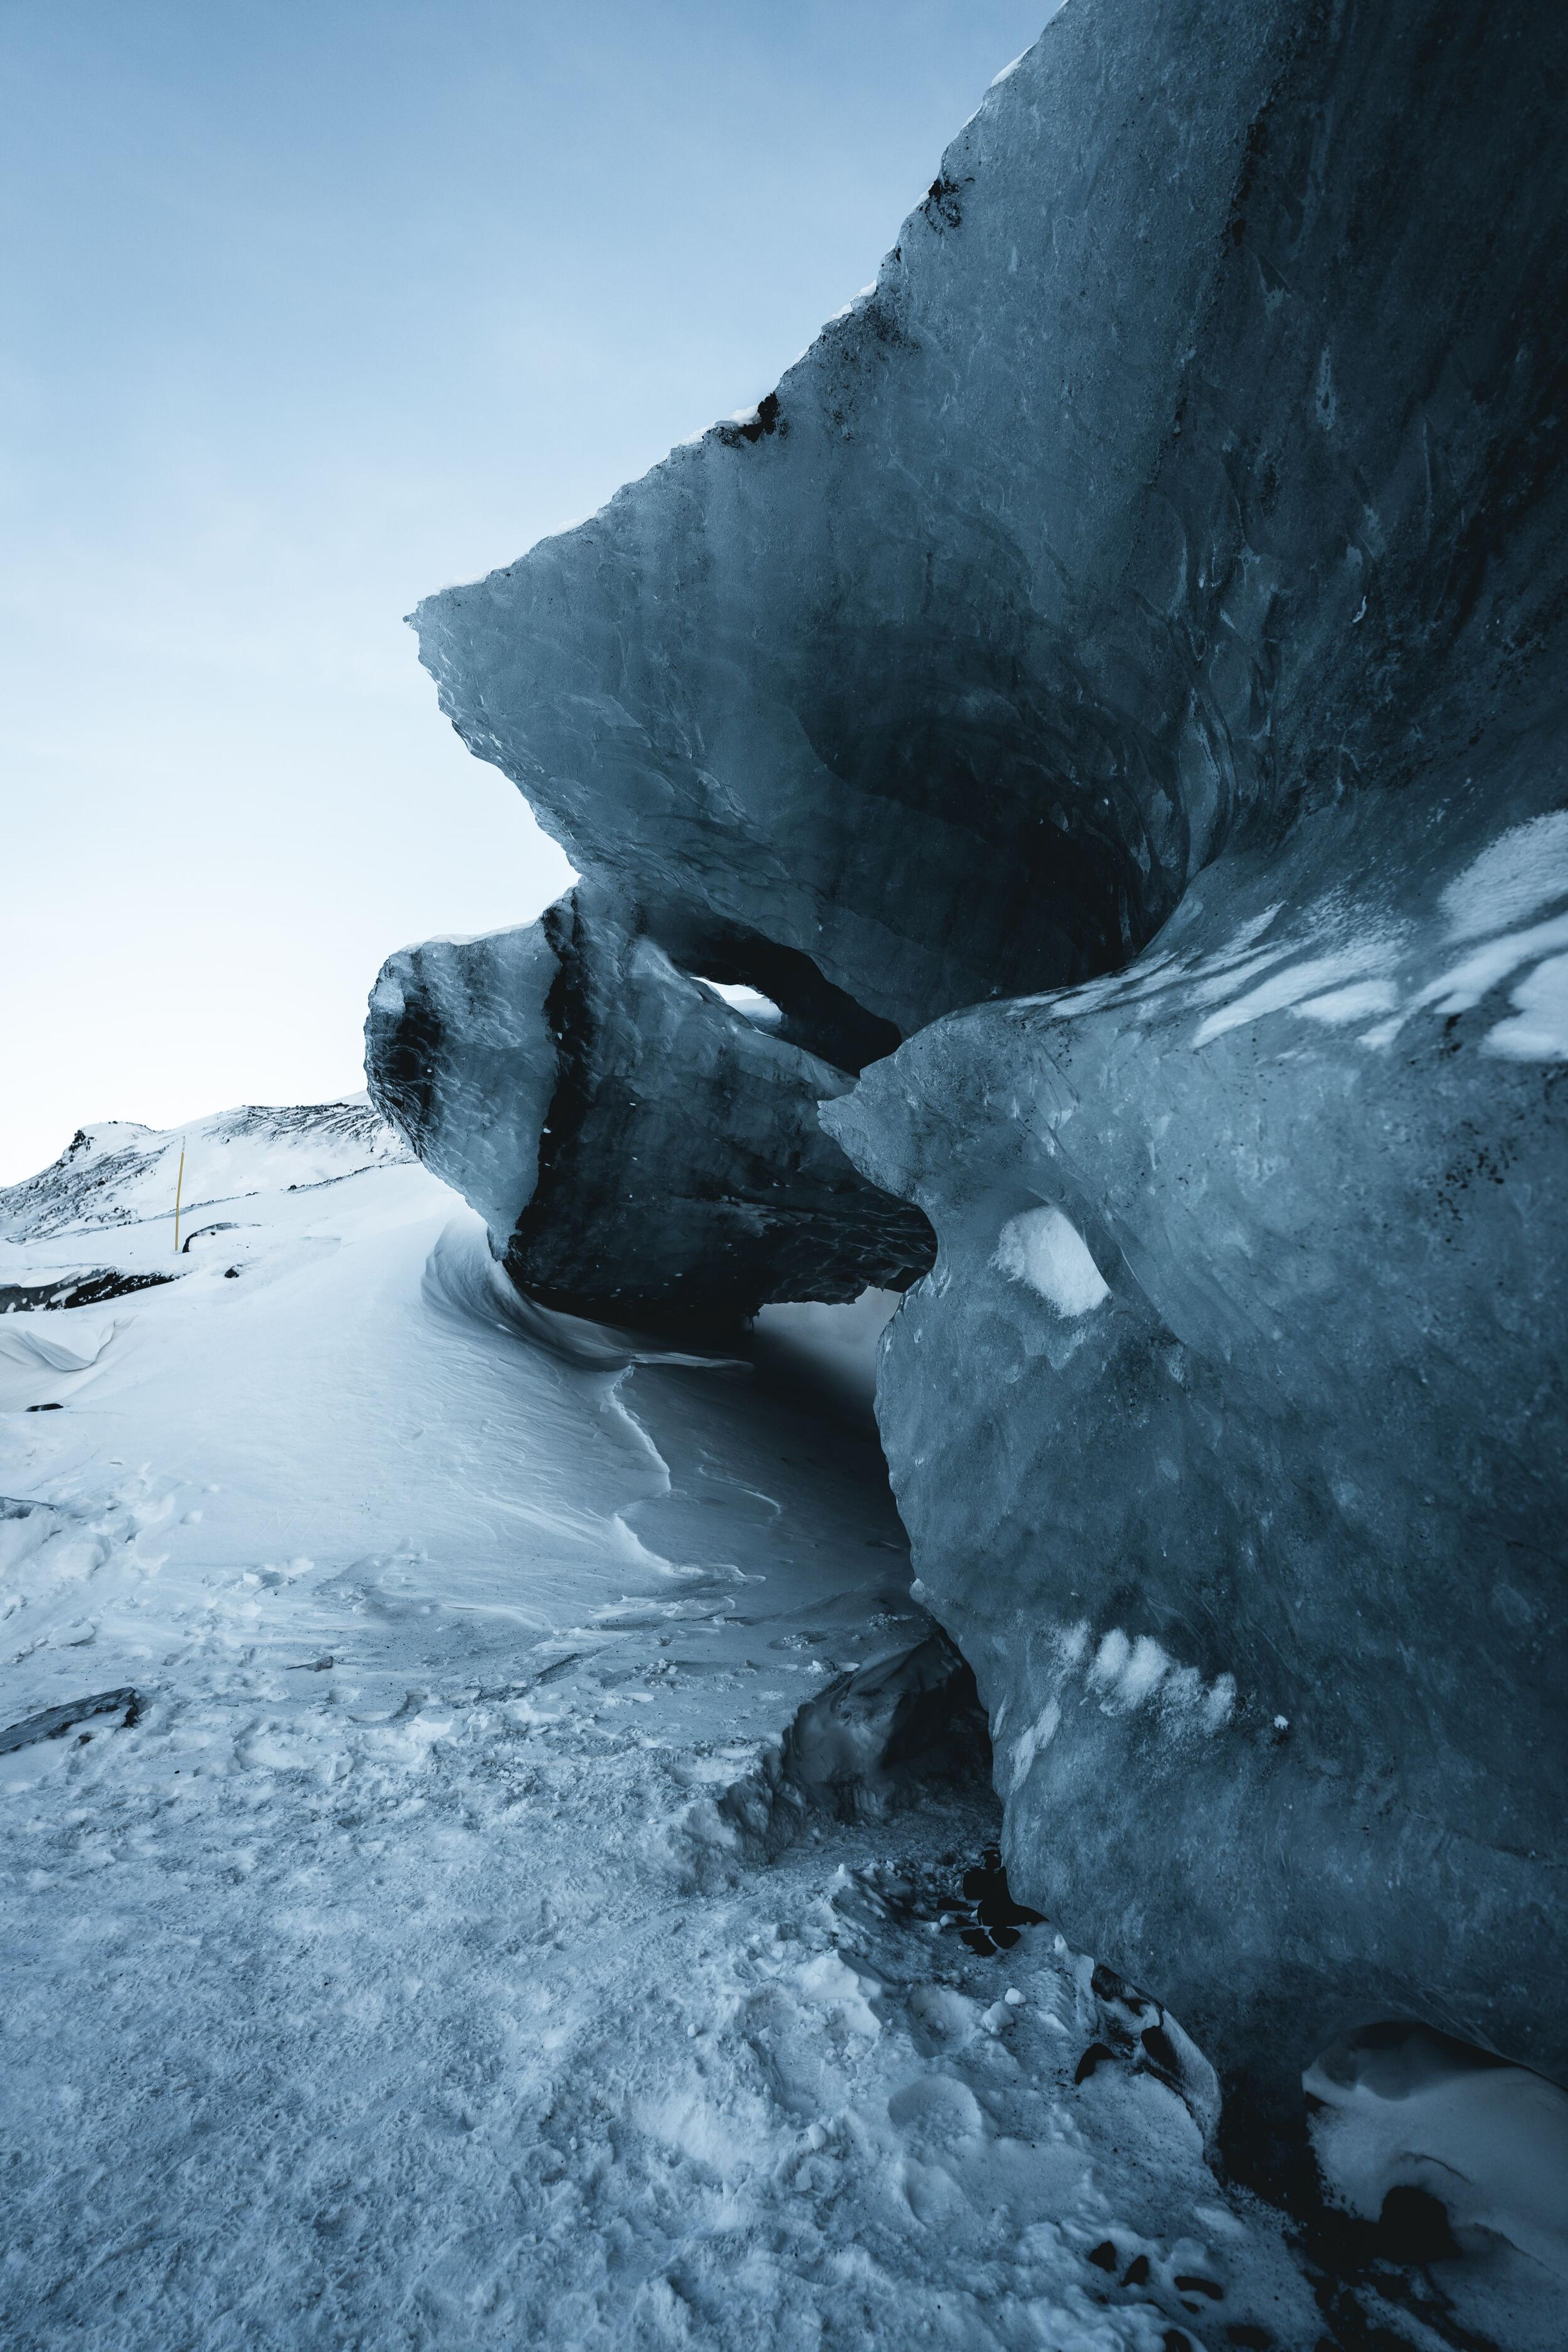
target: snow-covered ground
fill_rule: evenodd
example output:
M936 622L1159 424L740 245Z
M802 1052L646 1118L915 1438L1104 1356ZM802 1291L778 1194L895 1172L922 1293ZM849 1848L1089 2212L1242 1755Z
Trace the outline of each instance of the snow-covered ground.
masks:
M1180 2352L1183 2346L1315 2346L1324 2322L1277 2215L1220 2182L1204 2158L1213 2081L1173 2023L1125 1999L1046 1923L989 1950L959 1889L997 1825L988 1792L955 1788L858 1822L807 1807L780 1776L784 1737L809 1697L927 1633L858 1384L882 1307L780 1313L743 1360L694 1359L525 1307L491 1265L479 1222L355 1103L216 1117L176 1135L105 1127L0 1204L0 1729L110 1690L138 1698L0 1753L3 2189L0 2337L8 2347L291 2347L993 2346ZM103 1274L176 1277L132 1291L96 1280L75 1307L37 1304ZM180 1145L186 1149L180 1255L172 1219ZM1406 2341L1438 2341L1401 2306Z

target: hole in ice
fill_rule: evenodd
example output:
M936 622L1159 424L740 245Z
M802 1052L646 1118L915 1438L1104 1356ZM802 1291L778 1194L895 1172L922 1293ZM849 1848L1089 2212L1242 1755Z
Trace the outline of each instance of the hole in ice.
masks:
M1075 2070L1074 2084L1079 2085L1091 2077L1100 2064L1113 2060L1115 2054L1106 2043L1098 2042L1090 2044L1082 2054Z
M931 1785L967 1786L988 1782L992 1759L987 1722L969 1664L938 1627L921 1640L866 1666L842 1674L798 1710L785 1739L784 1773L804 1796L847 1821L878 1820Z
M749 1021L753 1026L771 1031L778 1029L784 1018L780 1006L759 990L745 983L718 981L700 974L694 976L723 1000L730 1008Z
M1143 2050L1156 2066L1163 2069L1173 2075L1179 2072L1180 2059L1169 2034L1163 2025L1156 2024L1143 2031L1140 2038Z
M1429 2192L1415 2187L1394 2187L1385 2195L1378 2219L1378 2231L1384 2258L1400 2265L1425 2265L1458 2255L1459 2250L1442 2203Z
M869 1063L892 1053L902 1040L897 1026L869 1011L828 980L806 953L739 929L716 929L707 918L690 925L671 916L660 928L660 943L682 969L748 1017L841 1069L857 1074Z
M877 1434L874 1409L879 1345L882 1332L901 1301L900 1293L868 1287L851 1304L808 1301L770 1304L760 1310L753 1330L753 1358L763 1386L804 1406L858 1427L874 1439Z
M1178 2291L1184 2293L1196 2293L1215 2300L1223 2299L1224 2289L1217 2282L1200 2274L1184 2273L1175 2274L1173 2283Z

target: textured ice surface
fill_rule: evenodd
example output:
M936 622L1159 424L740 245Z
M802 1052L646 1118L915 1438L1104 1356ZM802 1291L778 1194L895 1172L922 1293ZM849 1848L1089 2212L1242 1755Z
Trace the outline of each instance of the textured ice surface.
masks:
M1192 656L1178 633L1183 584L1203 560L1181 516L1160 505L1136 619L1106 645L1082 626L1134 557L1245 160L1248 121L1296 34L1294 9L1071 6L980 106L870 289L831 323L751 418L718 425L584 523L475 586L446 590L418 608L421 653L464 740L510 774L583 870L616 877L672 953L721 953L774 1000L800 959L898 1030L1002 990L1075 979L1121 961L1167 913L1233 803L1257 797L1256 777L1231 778L1199 744L1179 755L1172 728L1190 700Z
M965 1013L934 1025L825 1113L877 1181L921 1200L940 1235L939 1264L889 1327L878 1399L885 1445L925 1591L974 1666L992 1720L1016 1883L1127 1974L1158 1988L1210 2048L1290 2072L1334 2036L1383 2014L1412 2014L1554 2071L1568 2063L1553 1983L1564 1932L1555 1886L1568 1787L1562 1714L1563 1437L1555 1385L1567 1317L1556 1063L1489 1053L1506 985L1455 1012L1449 898L1489 854L1455 806L1420 875L1401 869L1406 811L1365 804L1305 820L1287 851L1226 860L1202 877L1148 961L1086 992ZM1324 973L1343 997L1358 971L1379 972L1377 1001L1323 1020Z
M372 991L366 1030L366 1071L379 1107L437 1175L460 1192L484 1219L497 1255L501 1255L537 1184L541 1137L557 1082L560 1054L545 1009L559 975L559 961L542 927L535 925L469 940L435 940L390 957Z
M934 1244L921 1213L870 1186L818 1123L817 1103L848 1089L852 1076L795 1042L788 1019L753 991L721 990L677 965L612 895L583 885L531 927L468 943L437 943L391 958L371 994L365 1060L371 1092L424 1160L485 1216L493 1248L521 1288L553 1306L623 1319L693 1316L738 1319L770 1301L852 1302L868 1285L902 1287L931 1265Z

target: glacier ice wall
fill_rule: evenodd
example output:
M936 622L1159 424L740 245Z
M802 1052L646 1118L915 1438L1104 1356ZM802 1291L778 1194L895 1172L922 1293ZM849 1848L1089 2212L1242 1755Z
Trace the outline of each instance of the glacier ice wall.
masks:
M1568 611L1567 17L1542 0L1468 15L1427 0L1071 0L963 130L879 274L757 408L681 449L580 528L418 609L421 653L464 740L506 771L634 933L684 972L763 989L803 1049L860 1081L822 1114L876 1188L920 1204L941 1246L886 1339L879 1414L930 1601L970 1655L993 1718L1015 1884L1116 1967L1171 2000L1228 2066L1286 2081L1331 2035L1395 2009L1564 2074L1563 1961L1562 1076L1568 1048L1563 658Z
M1565 1817L1563 1339L1568 1329L1562 1116L1568 1001L1552 1024L1529 1008L1568 929L1568 813L1528 821L1479 851L1456 787L1442 821L1413 842L1408 803L1364 798L1304 821L1283 854L1234 855L1200 877L1149 955L1083 990L957 1013L925 1031L823 1115L876 1179L921 1201L941 1238L937 1268L904 1303L883 1353L878 1409L897 1495L931 1602L973 1664L991 1719L1016 1881L1125 1974L1158 1989L1205 2045L1288 2078L1340 2032L1402 2014L1560 2071ZM1518 780L1534 789L1540 746L1521 747ZM1488 866L1526 887L1491 892Z

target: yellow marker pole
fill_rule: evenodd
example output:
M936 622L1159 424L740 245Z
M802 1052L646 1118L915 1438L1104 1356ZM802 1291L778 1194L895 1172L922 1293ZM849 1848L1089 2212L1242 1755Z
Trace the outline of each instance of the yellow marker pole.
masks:
M177 1255L180 1247L179 1237L181 1195L183 1186L183 1175L184 1154L184 1149L182 1144L177 1178L174 1214L174 1251Z

